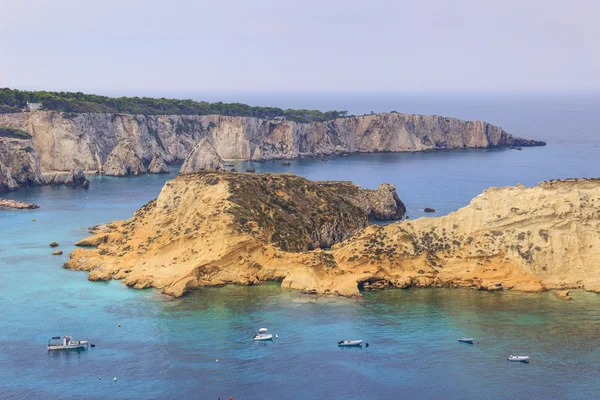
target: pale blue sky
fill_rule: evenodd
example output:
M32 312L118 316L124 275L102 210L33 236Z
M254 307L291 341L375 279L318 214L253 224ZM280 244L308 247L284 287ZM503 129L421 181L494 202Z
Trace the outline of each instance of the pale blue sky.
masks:
M27 89L71 90L120 94L147 94L169 92L258 92L262 91L357 92L487 92L584 91L600 90L600 22L600 2L593 0L455 0L371 1L305 0L299 1L243 0L197 1L183 0L0 0L0 86Z

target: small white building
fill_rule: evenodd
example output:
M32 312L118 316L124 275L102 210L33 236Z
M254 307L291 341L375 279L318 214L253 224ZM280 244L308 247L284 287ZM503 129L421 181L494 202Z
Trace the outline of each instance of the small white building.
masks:
M33 111L34 110L38 110L42 107L42 103L35 103L27 102L27 110Z

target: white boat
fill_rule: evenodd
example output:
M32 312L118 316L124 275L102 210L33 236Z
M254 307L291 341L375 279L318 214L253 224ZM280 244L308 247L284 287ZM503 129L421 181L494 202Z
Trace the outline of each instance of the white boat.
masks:
M341 347L362 346L361 345L363 341L364 340L342 340L338 342L338 346Z
M83 349L87 349L89 344L88 340L72 340L71 336L68 335L61 338L60 336L53 337L48 340L47 348L49 351L54 350L62 350Z
M458 342L465 343L473 344L474 342L474 338L460 338L459 337Z
M264 341L273 340L273 335L268 333L266 328L260 328L258 332L253 338L254 341Z
M530 361L530 357L528 356L515 356L511 355L508 357L508 361L516 362L520 362L529 363Z

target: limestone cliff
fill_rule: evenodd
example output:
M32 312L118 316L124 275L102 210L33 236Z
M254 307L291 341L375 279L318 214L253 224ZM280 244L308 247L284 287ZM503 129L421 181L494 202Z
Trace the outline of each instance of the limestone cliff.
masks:
M90 279L123 279L126 284L136 287L156 287L166 293L179 296L198 286L212 286L227 283L251 284L269 280L280 280L284 287L320 294L358 295L360 289L421 286L471 287L489 290L509 289L535 291L553 288L582 288L600 292L600 180L578 180L544 183L531 189L522 186L490 189L477 197L467 206L445 217L399 222L384 226L365 226L367 213L340 194L343 190L288 175L204 173L181 176L167 183L158 198L140 209L132 219L106 225L78 244L98 247L74 251L65 267L89 271ZM334 243L331 249L320 249Z
M152 174L164 174L169 173L169 170L167 165L160 154L161 153L155 153L150 164L148 168L148 172Z
M302 123L251 118L211 115L206 116L103 114L80 114L47 112L0 114L0 125L22 129L33 135L33 147L39 152L42 169L66 171L79 167L85 170L99 170L118 143L126 139L130 141L137 155L147 164L157 152L168 163L183 160L202 138L209 138L222 159L288 159L341 153L422 151L445 148L523 146L543 145L543 142L513 137L501 128L481 121L465 121L452 118L392 113L342 118L326 122Z
M130 140L121 140L107 158L106 162L103 166L103 171L105 175L112 176L123 176L144 174L146 171L142 161Z
M39 155L33 146L32 140L30 136L24 132L20 133L18 130L8 129L0 127L0 192L16 189L19 186L30 186L44 183L44 179L41 172L39 160Z
M182 174L201 171L204 170L221 170L225 167L223 161L216 151L212 143L207 138L203 138L192 150L185 160L180 170Z

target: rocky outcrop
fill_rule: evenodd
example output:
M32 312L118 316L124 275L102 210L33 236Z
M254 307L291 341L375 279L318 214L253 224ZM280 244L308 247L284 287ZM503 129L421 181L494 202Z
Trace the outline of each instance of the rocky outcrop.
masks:
M79 168L78 168L71 171L65 180L64 184L67 186L76 187L81 187L85 189L89 188L89 182L86 178L84 172Z
M138 210L132 219L113 223L86 241L99 247L74 251L65 267L88 271L91 280L123 279L126 284L139 288L156 287L169 294L179 296L199 286L213 286L227 283L250 284L272 280L281 281L284 287L319 294L359 295L361 289L421 287L470 287L485 290L512 290L530 291L577 288L600 292L600 180L574 180L544 183L531 189L522 186L488 189L463 208L442 218L424 218L381 226L375 225L359 228L366 220L365 212L331 188L288 175L203 173L183 175L165 185L159 197ZM342 239L356 229L352 236L328 249L308 250L326 238Z
M559 299L566 300L568 301L573 299L572 298L568 290L560 290L555 293L555 294Z
M169 173L169 170L167 165L160 154L161 153L155 153L150 164L148 168L148 173L157 174L165 174Z
M141 159L138 155L131 141L127 140L121 140L110 154L102 168L104 174L108 176L123 176L144 174L146 170Z
M16 189L19 186L30 186L43 184L44 182L40 166L39 154L33 146L32 138L25 135L10 134L11 130L5 128L0 130L0 192L3 192Z
M36 209L40 207L34 204L12 200L0 198L0 208L5 207L3 208L24 209Z
M224 165L223 161L216 151L209 139L203 138L194 148L186 158L179 172L183 174L207 170L220 170L224 169Z
M331 188L360 208L373 220L396 220L402 218L406 212L406 208L398 196L394 184L384 183L380 184L376 190L363 189L351 182L329 181L323 181L316 184Z
M78 114L40 111L33 113L0 114L0 125L23 129L33 135L33 147L39 151L42 170L66 171L80 166L83 170L99 170L119 142L128 139L143 162L149 162L155 153L159 153L167 163L183 160L202 138L210 139L218 155L224 159L260 160L267 159L287 159L349 153L423 151L446 148L532 146L545 144L542 142L514 137L499 127L480 121L465 121L451 118L393 113L342 118L325 122L305 123L213 115L204 116L104 114Z
M65 178L62 173L53 173L46 181L47 184L53 186L57 186L64 185L65 183Z

